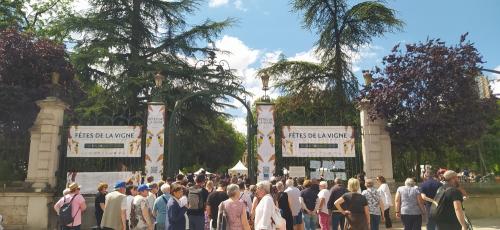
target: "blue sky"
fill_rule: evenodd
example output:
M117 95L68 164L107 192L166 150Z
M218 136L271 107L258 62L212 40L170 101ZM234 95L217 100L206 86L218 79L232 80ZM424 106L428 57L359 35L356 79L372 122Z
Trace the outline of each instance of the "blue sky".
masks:
M290 1L284 0L210 0L200 6L200 10L196 14L189 18L192 23L200 22L207 18L219 20L229 17L238 19L238 24L224 32L222 38L215 44L220 48L231 51L232 55L224 55L220 57L228 60L232 67L238 70L244 81L247 88L255 94L255 98L262 95L259 80L255 78L255 71L273 61L281 53L290 58L313 61L315 60L312 50L317 37L316 33L303 28L301 22L302 14L291 11ZM353 70L357 76L361 76L361 69L370 69L380 64L381 58L389 53L390 49L398 43L411 43L425 40L429 38L440 38L450 44L457 43L462 33L469 32L468 38L473 41L484 58L484 68L500 70L500 15L498 11L500 7L500 0L482 0L478 1L462 0L387 0L388 6L397 11L397 16L405 22L403 30L392 33L388 33L382 37L375 38L358 52L353 54ZM238 130L245 131L244 112L240 106L237 110L227 110L235 116L234 123ZM487 74L491 79L500 77L500 75ZM493 85L493 91L500 92L500 87ZM277 96L277 92L273 92L272 96ZM360 1L350 1L355 3Z

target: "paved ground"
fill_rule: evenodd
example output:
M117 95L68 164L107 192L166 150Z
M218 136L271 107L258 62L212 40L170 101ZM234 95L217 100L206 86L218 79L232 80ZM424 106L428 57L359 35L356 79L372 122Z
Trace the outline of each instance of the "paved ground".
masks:
M500 218L488 218L486 219L472 219L471 222L472 222L474 226L474 230L496 230L500 229ZM402 224L399 222L398 222L394 224L394 228L391 229L399 229L397 230L403 229ZM381 225L381 229L385 229L385 225L383 228ZM426 229L424 226L422 229Z

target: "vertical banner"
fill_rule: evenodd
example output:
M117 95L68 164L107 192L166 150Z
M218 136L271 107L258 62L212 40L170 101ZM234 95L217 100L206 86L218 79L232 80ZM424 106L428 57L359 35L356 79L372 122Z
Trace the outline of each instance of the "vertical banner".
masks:
M151 103L148 106L147 129L146 141L145 170L146 176L153 176L155 181L161 180L163 171L164 151L164 145L165 109L165 104Z
M258 161L257 166L257 170L258 174L257 181L269 180L273 175L275 171L275 140L274 117L274 104L261 104L257 103L256 107L257 113L257 159Z

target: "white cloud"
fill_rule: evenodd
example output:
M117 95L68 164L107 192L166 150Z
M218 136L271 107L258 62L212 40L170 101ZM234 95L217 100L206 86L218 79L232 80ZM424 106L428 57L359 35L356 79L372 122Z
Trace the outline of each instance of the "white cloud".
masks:
M320 59L315 50L316 50L316 47L313 47L307 51L303 52L300 52L294 55L293 57L289 58L288 59L288 60L295 61L305 61L315 63L320 63Z
M247 130L246 119L246 117L235 117L231 119L231 121L233 126L236 130L237 131L241 133L246 134Z
M209 7L219 7L225 5L227 5L229 2L229 0L210 0L209 3Z
M247 9L243 7L243 1L241 0L235 0L234 3L235 8L242 11L247 11Z
M236 69L239 75L242 75L247 68L256 61L259 55L260 51L256 49L252 49L247 46L239 39L231 36L225 35L222 39L215 42L215 46L219 49L230 53L218 53L217 57L228 61L232 69Z
M91 8L90 4L88 0L77 0L72 3L72 5L73 7L76 12L81 12L79 13L89 10Z

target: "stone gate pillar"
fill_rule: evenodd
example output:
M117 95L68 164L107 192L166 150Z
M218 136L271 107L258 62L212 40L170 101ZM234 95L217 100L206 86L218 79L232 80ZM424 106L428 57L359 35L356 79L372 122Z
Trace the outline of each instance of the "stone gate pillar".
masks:
M55 97L46 97L48 98L36 102L40 109L33 126L30 131L31 138L28 169L26 181L32 183L32 187L39 190L49 187L56 187L56 172L59 165L59 150L58 148L61 142L61 128L63 124L64 111L68 106L65 102Z
M368 112L371 106L370 101L363 99L359 104L361 127L362 148L363 166L367 178L374 178L379 175L384 176L388 182L390 181L394 181L393 176L392 158L391 149L391 142L389 134L385 129L386 123L384 120L378 119L372 121L369 116Z

